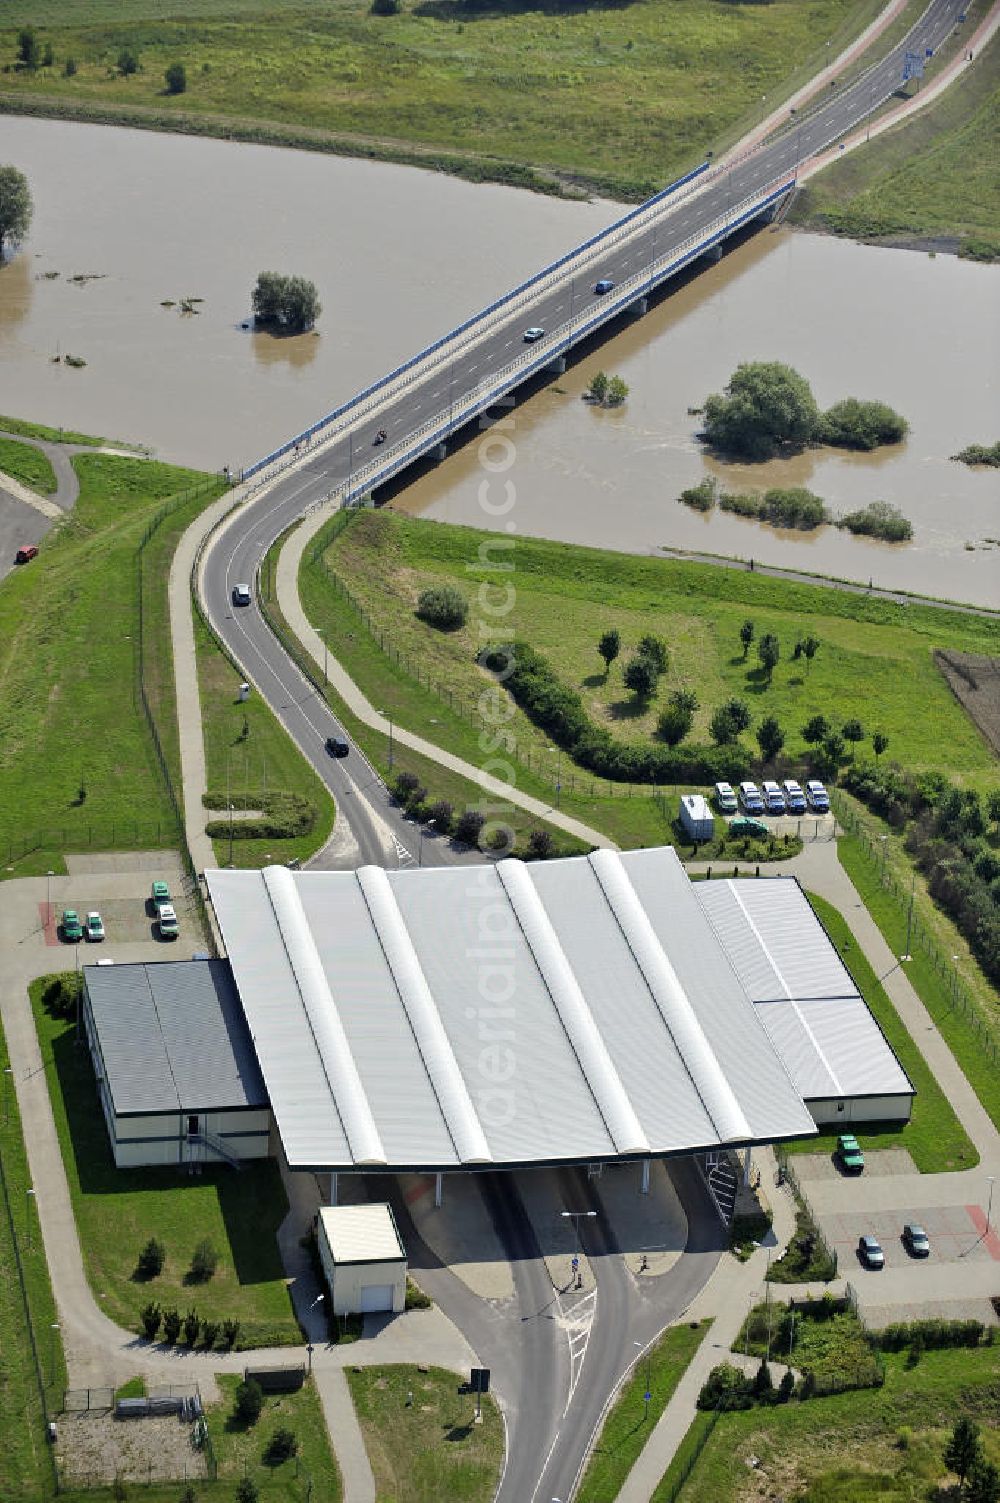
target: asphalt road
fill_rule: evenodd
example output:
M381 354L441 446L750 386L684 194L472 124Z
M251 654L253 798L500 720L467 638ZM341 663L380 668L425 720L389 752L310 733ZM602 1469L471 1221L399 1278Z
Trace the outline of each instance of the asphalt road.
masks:
M417 853L419 834L400 814L355 746L346 760L332 760L323 749L326 735L344 733L321 698L292 663L265 624L256 605L234 610L230 596L235 583L252 583L270 542L310 507L357 474L358 467L406 442L432 418L447 416L492 371L500 371L524 352L523 331L530 324L544 328L546 338L533 347L543 353L546 342L566 335L601 304L592 287L599 276L620 283L669 254L750 195L792 179L799 165L855 126L901 87L904 53L939 49L963 12L963 0L934 0L901 44L860 79L844 89L832 87L824 103L789 118L788 129L698 189L665 201L652 221L607 249L596 261L592 256L568 266L563 280L513 315L488 321L480 338L465 334L452 351L446 346L419 377L404 389L389 388L384 401L284 475L260 499L247 503L236 525L224 531L206 557L205 603L214 628L333 794L350 835L341 859L346 866L370 862L389 867L409 863ZM425 865L477 859L438 839L424 842ZM379 450L371 444L379 427L387 430L388 442Z

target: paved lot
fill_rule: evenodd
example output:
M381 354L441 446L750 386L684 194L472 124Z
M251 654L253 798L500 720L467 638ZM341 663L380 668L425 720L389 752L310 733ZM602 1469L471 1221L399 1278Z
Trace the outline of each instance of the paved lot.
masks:
M936 1208L904 1208L888 1211L824 1216L821 1224L824 1235L837 1252L840 1273L854 1280L856 1270L859 1275L882 1279L894 1269L904 1267L929 1269L949 1264L969 1265L978 1262L1000 1262L1000 1239L994 1231L987 1235L980 1207L944 1206ZM884 1250L886 1268L878 1272L864 1269L857 1256L857 1242L862 1234L875 1234ZM922 1225L928 1236L931 1248L929 1258L913 1259L901 1242L902 1227L909 1220ZM949 1276L953 1294L962 1293L956 1269ZM996 1283L1000 1290L1000 1273L998 1269Z
M790 1156L791 1166L798 1181L808 1194L808 1187L817 1182L837 1180L861 1182L861 1176L844 1172L835 1154L803 1154ZM865 1166L862 1177L866 1181L918 1172L909 1152L904 1149L864 1151Z
M14 559L17 548L28 543L39 544L53 524L52 519L30 506L0 489L0 580L15 567Z

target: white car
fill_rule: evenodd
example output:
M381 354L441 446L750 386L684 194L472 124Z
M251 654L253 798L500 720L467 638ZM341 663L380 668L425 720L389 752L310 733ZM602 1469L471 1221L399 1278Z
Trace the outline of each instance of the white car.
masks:
M523 337L523 341L529 343L536 342L544 337L545 332L544 328L537 326L531 326L524 331Z
M735 813L738 808L738 801L734 790L729 783L723 781L715 784L715 799L719 811L724 814Z
M806 797L810 808L816 812L824 813L829 811L830 807L829 797L827 791L822 783L816 780L809 780L806 785Z
M740 784L739 799L745 812L752 815L763 814L765 810L764 800L755 783L751 781L745 781Z
M90 942L102 942L105 938L105 928L100 914L96 911L91 911L86 914L83 927L86 939Z
M232 600L234 605L239 606L249 606L251 602L251 593L249 585L240 583L234 586L232 593Z
M772 780L765 780L762 784L762 791L767 814L779 815L785 813L785 797L778 783Z
M796 814L805 813L807 806L805 795L799 783L792 779L786 779L782 785L784 793L786 806L789 813Z
M157 921L161 938L168 939L176 939L179 934L179 925L175 909L170 903L164 903L159 905L157 913Z

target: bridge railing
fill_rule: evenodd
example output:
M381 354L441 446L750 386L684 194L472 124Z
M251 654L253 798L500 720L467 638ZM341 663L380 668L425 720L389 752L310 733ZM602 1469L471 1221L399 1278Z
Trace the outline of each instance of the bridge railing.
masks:
M243 478L247 479L289 453L293 453L305 442L310 442L319 432L376 395L429 357L503 308L513 309L518 301L572 261L601 244L613 244L644 215L649 216L667 199L704 173L710 164L706 161L618 219L501 296L380 379L258 461L242 470Z

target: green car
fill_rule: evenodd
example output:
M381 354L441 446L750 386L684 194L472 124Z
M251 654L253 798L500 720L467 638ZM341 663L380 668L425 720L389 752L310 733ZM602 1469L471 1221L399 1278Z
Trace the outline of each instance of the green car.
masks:
M734 835L761 836L767 837L771 832L769 827L763 822L755 818L744 816L737 816L729 822L729 832Z
M171 899L168 884L162 881L155 881L152 883L151 894L154 908L158 910L161 904L171 904Z
M78 914L75 910L68 909L63 911L61 923L62 934L64 941L72 943L79 942L83 936L83 929Z
M837 1153L844 1171L855 1172L862 1172L864 1168L864 1157L855 1136L850 1134L839 1135Z

